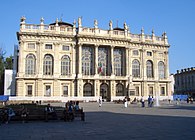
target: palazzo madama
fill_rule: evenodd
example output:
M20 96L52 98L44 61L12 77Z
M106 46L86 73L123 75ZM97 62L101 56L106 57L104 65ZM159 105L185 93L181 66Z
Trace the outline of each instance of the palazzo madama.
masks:
M42 17L38 25L26 23L26 18L22 16L20 23L20 31L16 33L19 42L18 63L18 68L16 80L16 96L31 99L50 100L54 99L65 100L75 99L82 100L97 100L100 96L107 101L111 101L124 98L126 96L130 96L130 98L139 98L143 95L146 99L149 95L156 97L157 96L163 99L169 97L171 93L170 90L168 53L169 46L166 33L163 33L160 37L155 35L154 31L149 35L144 34L144 29L142 28L140 34L134 34L130 32L129 26L125 23L122 28L117 27L113 28L112 21L108 22L108 30L103 30L98 27L98 21L94 19L94 23L93 27L84 27L82 24L82 18L79 17L77 23L75 20L72 24L57 20L55 22L48 25L44 24L44 20Z

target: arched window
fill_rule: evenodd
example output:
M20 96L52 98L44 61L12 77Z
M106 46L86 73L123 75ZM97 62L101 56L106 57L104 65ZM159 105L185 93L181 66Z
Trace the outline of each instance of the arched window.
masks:
M85 75L92 75L94 74L93 69L94 65L93 61L94 63L94 56L93 58L94 54L93 48L89 47L82 47L82 74Z
M69 75L70 73L70 57L66 55L62 57L61 62L61 75Z
M163 62L161 60L158 64L158 69L159 77L160 79L164 79L165 77L165 66Z
M123 85L119 83L119 84L116 85L116 96L124 96L124 89Z
M35 73L35 64L36 60L35 62L35 56L32 54L30 54L26 56L26 61L25 74L30 75L36 74Z
M47 54L46 56L45 54L43 65L43 74L46 75L53 75L53 57L51 55Z
M132 66L132 73L133 77L140 77L140 65L139 61L135 59L134 61L133 59Z
M106 47L102 48L104 47L99 47L98 50L98 72L99 74L104 76L108 75L108 49Z
M84 86L83 91L84 89L83 93L83 96L87 97L90 96L94 96L93 88L91 84L90 83L86 83Z
M122 53L123 53L121 49L114 49L114 53L113 51L114 55L114 74L117 76L122 76Z
M153 76L153 65L152 61L148 60L146 64L147 73L147 77L150 78L154 77Z

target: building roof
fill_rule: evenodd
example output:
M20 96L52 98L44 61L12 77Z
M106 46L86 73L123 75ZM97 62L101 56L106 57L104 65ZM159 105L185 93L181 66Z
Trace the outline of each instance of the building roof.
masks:
M69 26L73 27L73 25L69 23L61 21L59 21L58 24L60 26ZM50 25L56 25L56 21L55 23L51 23Z
M112 29L115 30L124 31L124 29L122 28L116 27Z

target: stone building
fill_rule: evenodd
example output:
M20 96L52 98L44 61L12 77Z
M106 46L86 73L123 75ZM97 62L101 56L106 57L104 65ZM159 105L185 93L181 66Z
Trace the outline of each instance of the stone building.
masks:
M192 68L188 68L179 70L176 71L178 72L174 75L175 83L174 90L174 94L179 95L187 95L191 97L195 98L195 69L193 66Z
M140 34L136 34L130 33L129 27L124 23L124 28L113 28L112 21L109 22L109 29L107 30L100 29L98 26L98 21L94 19L94 27L89 28L82 25L82 19L78 17L78 22L74 21L72 24L56 20L55 22L48 25L44 24L44 20L42 17L39 25L31 24L26 24L26 19L22 16L20 24L20 30L17 34L19 45L18 70L16 80L17 85L16 92L16 97L20 97L20 99L29 99L33 100L37 99L44 100L68 100L72 99L77 100L96 100L101 96L105 101L110 101L124 98L124 96L129 96L132 98L144 96L146 99L149 95L154 96L158 96L162 99L166 98L171 94L170 89L168 53L169 46L166 33L163 33L161 37L155 36L154 31L153 30L151 35L145 35L143 27Z

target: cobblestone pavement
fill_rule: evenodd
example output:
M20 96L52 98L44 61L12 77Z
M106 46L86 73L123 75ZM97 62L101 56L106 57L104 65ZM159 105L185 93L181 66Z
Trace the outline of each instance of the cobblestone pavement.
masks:
M182 103L178 105L173 104L161 103L161 107L157 107L147 108L149 107L141 108L139 104L131 105L127 108L124 108L122 104L107 103L103 103L102 107L98 107L98 103L81 103L80 106L83 107L86 114L86 121L84 122L80 121L78 118L73 122L54 121L44 122L38 121L34 121L27 123L16 122L12 122L8 124L4 124L0 125L0 140L66 140L108 140L117 140L121 139L132 140L183 140L195 140L195 104L188 104ZM61 104L54 104L57 105L63 105Z

